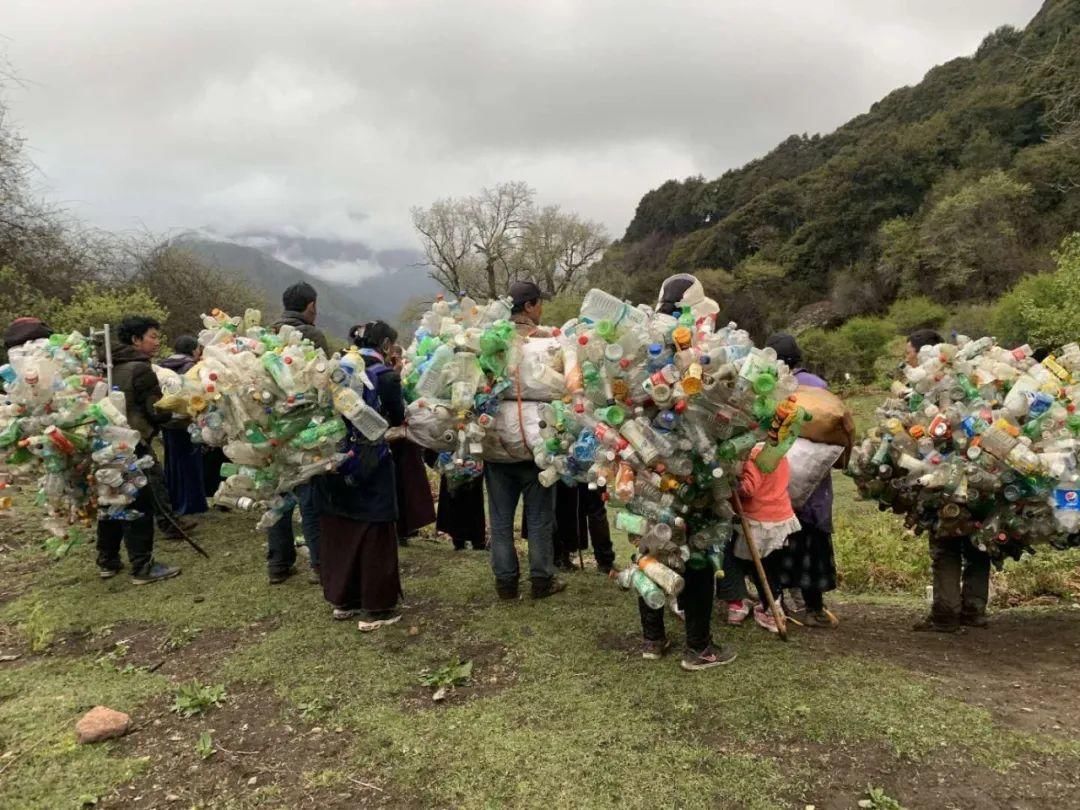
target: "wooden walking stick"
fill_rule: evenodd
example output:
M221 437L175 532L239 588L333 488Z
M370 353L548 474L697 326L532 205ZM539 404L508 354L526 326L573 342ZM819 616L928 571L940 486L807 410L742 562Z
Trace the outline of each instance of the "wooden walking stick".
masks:
M733 499L741 523L743 534L758 576L759 582L763 584L765 598L776 623L779 637L784 641L788 641L785 617L771 591L757 547L751 531L744 514L737 487L733 491Z

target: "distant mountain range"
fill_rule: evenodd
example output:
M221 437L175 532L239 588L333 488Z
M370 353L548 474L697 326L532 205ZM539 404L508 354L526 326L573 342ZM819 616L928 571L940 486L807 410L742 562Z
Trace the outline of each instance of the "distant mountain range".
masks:
M378 318L400 326L397 322L404 306L414 299L430 300L440 288L418 264L423 258L419 251L408 249L376 251L361 242L310 237L266 231L250 231L226 235L206 230L184 232L170 242L224 272L238 277L264 296L269 313L276 314L280 307L281 292L294 282L307 281L319 291L319 326L342 338L352 325Z

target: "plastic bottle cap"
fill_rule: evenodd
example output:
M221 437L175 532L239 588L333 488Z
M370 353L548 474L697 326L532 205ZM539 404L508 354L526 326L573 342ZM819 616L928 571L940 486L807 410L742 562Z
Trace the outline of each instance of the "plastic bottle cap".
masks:
M587 345L589 339L587 335L582 335L578 337L578 343L583 346Z

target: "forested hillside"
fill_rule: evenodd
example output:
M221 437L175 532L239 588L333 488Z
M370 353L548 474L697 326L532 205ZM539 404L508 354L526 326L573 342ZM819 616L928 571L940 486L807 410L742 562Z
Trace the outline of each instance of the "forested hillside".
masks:
M650 301L664 276L676 272L697 272L732 317L759 336L777 327L835 325L853 316L885 313L896 300L922 295L951 309L993 300L1026 274L1052 267L1051 250L1080 225L1080 4L1072 0L1048 0L1024 31L1005 26L988 35L975 53L933 68L917 86L897 89L862 114L828 135L793 135L763 157L711 181L700 177L669 181L643 196L622 240L613 246L592 275L595 282L612 288L630 278L629 298Z

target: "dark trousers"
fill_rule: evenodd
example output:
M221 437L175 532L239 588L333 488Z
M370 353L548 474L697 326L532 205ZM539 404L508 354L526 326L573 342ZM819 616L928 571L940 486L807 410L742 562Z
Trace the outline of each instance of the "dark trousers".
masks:
M711 644L711 622L714 593L715 570L711 562L707 562L705 566L697 569L688 566L683 574L685 583L684 588L678 598L678 605L685 615L686 643L687 649L699 653ZM639 596L638 603L644 639L654 641L660 641L666 638L664 615L664 608L652 609Z
M725 546L723 560L723 577L718 580L716 586L716 599L726 602L739 601L746 599L749 595L746 585L746 577L747 573L742 561L734 555L735 541L733 537Z
M150 490L152 495L151 504L152 513L154 514L158 530L165 532L175 529L175 524L180 521L173 508L168 490L162 465L155 457L154 464L144 471L148 481L145 488Z
M603 498L604 489L590 489L587 484L567 485L560 482L556 483L554 547L556 560L568 561L581 549L587 549L591 540L597 565L610 568L615 559L605 502Z
M152 496L147 487L143 487L129 508L140 512L141 516L135 520L98 520L96 545L97 551L97 563L99 568L117 570L121 567L120 551L121 543L125 546L132 574L137 575L147 572L153 564L154 525Z
M973 545L967 537L938 538L930 536L929 543L933 575L933 594L932 617L936 622L956 624L961 616L981 616L985 613L989 596L989 579L992 559Z
M530 576L533 580L550 580L555 574L552 536L554 519L554 492L540 484L538 467L531 461L510 463L487 463L483 466L488 496L491 531L491 565L498 585L516 585L519 578L519 564L514 542L513 522L519 499L523 499L529 530L528 540Z
M269 573L282 573L291 568L296 562L295 536L293 526L293 515L295 506L290 506L278 521L268 530L267 557L267 564ZM320 531L319 515L314 504L312 491L309 484L303 484L296 488L295 495L300 507L304 537L309 550L311 566L320 565L319 549Z
M774 599L779 602L782 597L782 588L780 582L780 569L781 559L775 552L761 559L767 583ZM752 560L741 560L745 574L750 577L756 588L762 609L767 609L768 605L765 595L765 586Z

